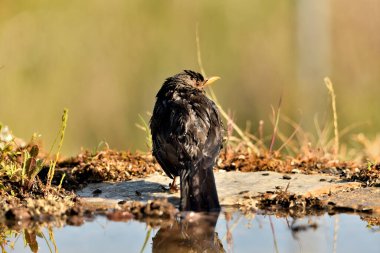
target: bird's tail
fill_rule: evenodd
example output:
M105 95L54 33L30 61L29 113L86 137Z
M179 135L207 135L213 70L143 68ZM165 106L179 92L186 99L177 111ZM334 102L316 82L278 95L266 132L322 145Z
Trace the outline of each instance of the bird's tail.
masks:
M180 172L181 185L181 202L180 207L181 211L211 212L216 212L220 211L220 206L213 171L213 163L201 161L201 162L195 165L191 165L187 166L186 165L187 169ZM207 165L209 166L202 166Z

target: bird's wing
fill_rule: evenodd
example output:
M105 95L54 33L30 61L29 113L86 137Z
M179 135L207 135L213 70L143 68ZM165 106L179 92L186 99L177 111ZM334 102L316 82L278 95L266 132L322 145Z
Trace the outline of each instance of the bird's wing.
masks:
M168 106L167 102L163 101L157 101L153 113L150 124L151 131L152 137L153 154L156 158L158 162L161 166L165 173L171 178L178 175L178 170L177 166L179 162L177 155L177 151L171 143L169 137L171 134L171 128L169 120L170 120L170 110L166 107Z
M177 126L175 132L172 133L172 140L173 144L176 148L187 160L191 160L195 165L202 159L210 159L213 163L221 147L222 141L222 126L218 112L214 103L205 96L196 96L192 98L191 102L187 101L181 103L179 110L183 111L180 113L176 113L173 109L171 117L171 125Z

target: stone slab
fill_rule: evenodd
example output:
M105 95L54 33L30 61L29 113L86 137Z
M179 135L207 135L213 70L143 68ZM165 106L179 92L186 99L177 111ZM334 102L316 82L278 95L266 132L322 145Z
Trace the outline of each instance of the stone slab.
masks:
M345 190L355 189L360 187L359 183L342 182L338 177L319 174L314 175L296 174L284 174L273 172L233 172L217 171L215 175L219 198L221 205L226 206L236 205L241 199L245 195L255 196L268 191L275 191L279 189L287 190L290 193L307 196L320 196ZM122 182L115 183L107 182L92 184L77 192L83 201L91 205L102 205L108 207L116 206L120 200L131 201L147 201L159 197L167 198L173 203L178 205L179 201L179 193L171 194L166 191L171 179L164 175L159 173L155 173L145 178Z
M355 211L360 211L365 212L369 211L375 214L380 214L380 188L372 187L365 188L355 189L351 191L342 192L338 194L326 197L325 199L326 201L334 203L335 207L342 209L351 209Z

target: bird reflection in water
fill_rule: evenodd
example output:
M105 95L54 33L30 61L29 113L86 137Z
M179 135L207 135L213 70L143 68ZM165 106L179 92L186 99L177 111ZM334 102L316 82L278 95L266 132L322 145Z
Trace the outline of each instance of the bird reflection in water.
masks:
M189 212L191 213L186 213L180 218L173 223L165 227L161 227L153 239L153 252L157 253L166 252L164 253L193 252L225 252L222 244L215 229L219 214L219 212L205 213L199 213Z

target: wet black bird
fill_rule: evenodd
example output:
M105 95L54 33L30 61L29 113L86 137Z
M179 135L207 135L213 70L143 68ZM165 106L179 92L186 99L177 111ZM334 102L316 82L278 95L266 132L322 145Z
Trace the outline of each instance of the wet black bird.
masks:
M180 177L181 199L179 208L183 211L219 211L220 207L215 182L213 171L213 166L222 146L223 132L222 122L220 118L218 110L214 102L205 95L204 87L220 78L216 77L206 79L199 73L189 70L185 71L166 79L166 80L157 94L156 101L150 123L153 146L153 154L163 169L170 178Z

